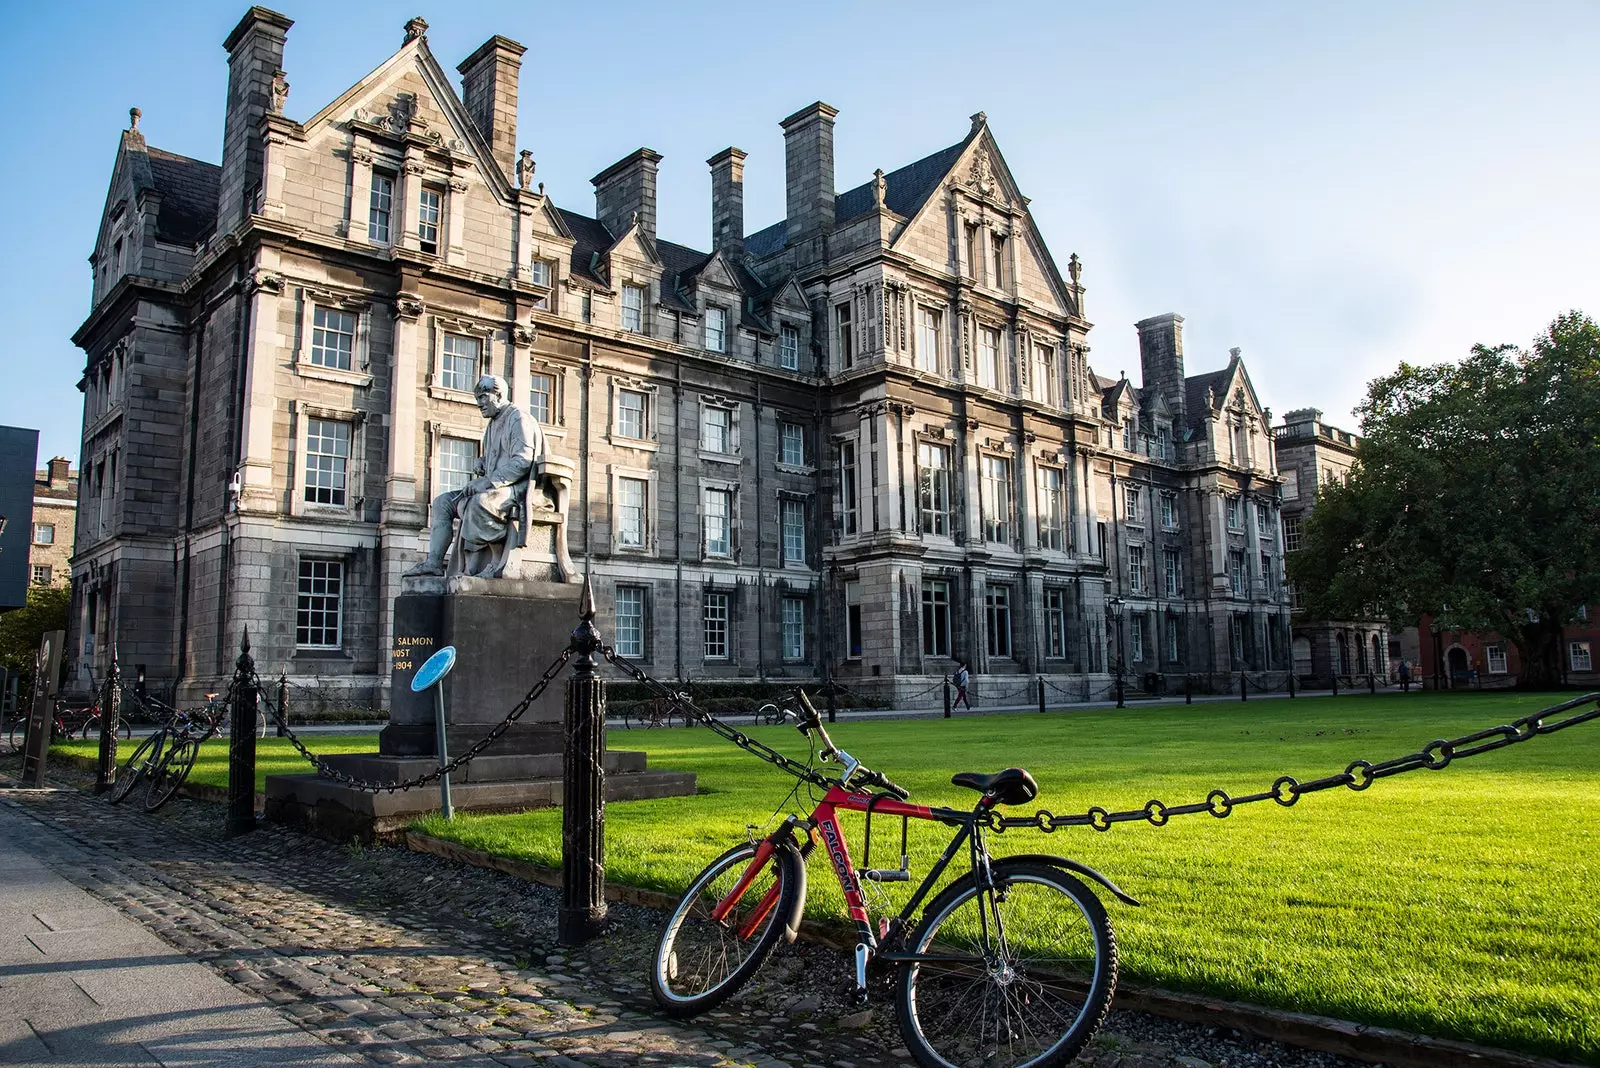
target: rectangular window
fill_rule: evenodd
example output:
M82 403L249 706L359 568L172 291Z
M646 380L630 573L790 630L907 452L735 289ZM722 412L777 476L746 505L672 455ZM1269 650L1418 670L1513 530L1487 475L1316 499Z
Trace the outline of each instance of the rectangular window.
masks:
M844 302L835 306L839 364L840 369L852 367L855 359L855 353L850 302Z
M372 175L369 205L369 238L372 243L387 244L391 242L391 224L394 190L394 179L391 175L375 171Z
M936 310L919 306L917 310L916 359L916 367L926 371L935 372L939 371L941 360L941 313Z
M637 391L622 389L617 394L616 436L637 440L646 440L649 432L648 403L646 394Z
M1569 644L1569 654L1570 670L1574 672L1588 672L1592 670L1591 644L1587 641L1574 641Z
M1065 659L1067 654L1066 628L1067 624L1067 592L1062 589L1046 589L1045 595L1046 657L1054 659Z
M803 500L785 499L781 503L781 518L783 557L784 564L801 566L805 565L805 506Z
M1264 537L1269 536L1272 532L1272 518L1270 510L1263 505L1258 505L1256 512L1258 535Z
M1180 557L1178 551L1169 549L1163 551L1164 585L1166 596L1171 597L1179 597L1180 585Z
M780 365L783 369L792 370L799 370L799 330L794 326L785 324L780 326L779 351Z
M1245 642L1244 617L1240 615L1232 615L1230 619L1230 646L1232 659L1237 664L1243 663L1245 654Z
M982 326L979 331L979 363L978 372L979 384L985 388L998 390L1003 388L1004 375L1000 364L1001 356L1001 335L998 330Z
M780 462L791 467L803 467L805 462L804 427L798 424L785 422L781 424L780 441Z
M316 305L313 312L313 324L311 354L311 365L344 370L351 370L356 328L356 317L352 314Z
M1145 555L1143 546L1131 545L1127 547L1129 587L1132 593L1141 594L1145 592Z
M1136 485L1125 483L1123 487L1125 514L1125 519L1130 522L1141 522L1139 489Z
M437 255L439 238L439 229L442 216L442 194L440 190L424 186L420 193L417 231L421 252Z
M352 427L349 423L311 418L307 425L304 499L308 503L342 507L346 505L348 469L350 455Z
M1485 650L1488 672L1492 675L1503 675L1507 673L1507 659L1504 647L1497 645L1487 645Z
M1162 528L1170 530L1176 528L1175 494L1161 494L1160 498L1161 520Z
M1036 471L1036 484L1038 520L1038 539L1041 548L1059 550L1063 548L1063 480L1061 469L1040 466Z
M1261 573L1266 590L1269 595L1276 592L1275 572L1273 566L1273 558L1270 554L1263 552L1260 556Z
M35 585L50 585L53 577L53 568L49 565L33 565L31 570L32 572L32 583Z
M1036 393L1041 402L1051 405L1059 404L1058 376L1055 349L1047 346L1040 346L1036 349L1037 357L1037 370Z
M1003 288L1005 284L1006 271L1005 237L992 233L990 245L991 257L988 274L989 284L996 288Z
M530 265L529 279L533 285L548 288L551 284L552 272L551 263L540 260L534 260Z
M922 583L922 620L923 654L927 656L950 656L950 587L948 582L928 580Z
M850 581L845 583L844 591L847 659L858 660L863 656L861 598L860 585L859 581Z
M342 644L342 594L344 574L342 561L301 559L299 563L297 596L296 645L302 648L340 648Z
M580 319L583 323L592 323L592 294L588 289L584 289L581 294L579 303Z
M1229 563L1230 585L1232 594L1237 597L1242 597L1246 595L1245 557L1243 552L1238 550L1229 552Z
M643 333L644 287L625 285L622 288L622 329L628 332Z
M989 656L1009 658L1012 654L1012 638L1010 586L988 586L985 593L986 648Z
M846 441L840 443L839 449L840 493L840 509L843 533L849 535L857 533L858 527L858 502L856 452L855 442Z
M1105 522L1096 522L1096 535L1098 554L1103 565L1108 562L1108 545L1107 526Z
M1123 450L1129 452L1134 451L1135 433L1135 425L1132 419L1124 421L1122 426Z
M731 555L731 538L733 511L733 492L727 489L706 489L704 495L704 553L708 556L726 557Z
M1283 534L1284 548L1286 552L1295 551L1301 547L1302 526L1303 520L1301 516L1283 518Z
M624 657L642 658L645 654L644 629L644 610L645 588L633 586L618 586L616 592L616 652Z
M782 599L782 653L785 660L796 661L805 659L805 602L802 598L786 597Z
M1236 495L1231 495L1226 498L1226 521L1228 530L1243 530L1244 526L1242 499Z
M554 375L536 372L531 375L530 400L530 412L534 419L544 426L555 425L557 379Z
M1159 426L1156 433L1156 455L1158 459L1164 461L1171 458L1171 437L1169 429L1164 426Z
M722 353L726 351L727 313L723 308L710 308L706 310L704 325L705 345L706 349L713 352Z
M705 659L728 659L729 609L729 595L724 593L707 593L704 598L703 611L704 639Z
M982 458L985 539L990 542L1009 543L1011 539L1012 507L1012 465L1009 459L987 455Z
M731 409L713 406L705 406L702 411L702 430L701 449L720 454L731 454L733 450L733 413Z
M1143 612L1130 616L1130 637L1131 661L1136 662L1142 662L1145 658L1146 635L1145 630L1146 618Z
M950 535L951 523L951 468L950 450L948 446L924 442L918 445L919 463L921 529L924 534Z
M441 351L440 385L445 388L466 392L473 392L480 374L482 345L480 339L461 335L446 333L443 339Z
M43 545L50 545L54 543L55 537L55 524L37 523L34 526L34 544Z
M979 229L977 225L972 223L965 223L964 229L967 275L977 280L981 275L982 265L979 259L978 233Z
M479 446L476 441L445 436L438 439L438 477L437 492L444 493L459 490L473 477L479 454Z
M1179 641L1180 636L1179 617L1174 614L1167 614L1166 619L1166 640L1165 647L1167 662L1177 662L1181 660Z
M648 486L646 480L624 477L617 480L618 506L618 544L625 548L645 548L648 526Z

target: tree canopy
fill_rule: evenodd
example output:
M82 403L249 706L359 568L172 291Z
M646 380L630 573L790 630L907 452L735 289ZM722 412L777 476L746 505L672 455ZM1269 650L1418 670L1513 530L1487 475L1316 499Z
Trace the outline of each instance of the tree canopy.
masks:
M1375 612L1397 623L1414 624L1426 613L1448 628L1495 630L1518 648L1527 685L1549 685L1559 678L1560 633L1584 605L1600 601L1600 328L1586 316L1574 311L1556 318L1529 348L1477 345L1462 362L1400 368L1370 384L1367 398L1357 410L1363 437L1349 481L1321 486L1288 569L1306 608L1315 618L1354 618Z
M42 635L49 630L66 630L71 591L68 587L44 586L36 585L28 587L25 606L0 615L0 665L19 678L19 695L25 699L31 685L35 659Z

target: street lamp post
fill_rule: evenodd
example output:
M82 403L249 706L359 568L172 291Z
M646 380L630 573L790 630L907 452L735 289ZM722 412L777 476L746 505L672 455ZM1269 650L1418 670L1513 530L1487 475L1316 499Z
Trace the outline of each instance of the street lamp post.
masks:
M1107 609L1111 617L1116 637L1115 688L1117 709L1125 708L1124 691L1124 658L1122 624L1125 602L1120 597L1112 597L1107 600Z

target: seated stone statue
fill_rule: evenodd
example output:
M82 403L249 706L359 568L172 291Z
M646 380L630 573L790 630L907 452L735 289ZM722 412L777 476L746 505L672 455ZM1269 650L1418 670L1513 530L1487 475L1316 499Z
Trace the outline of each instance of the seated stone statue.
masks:
M474 392L480 412L489 420L474 477L459 489L441 494L434 498L429 548L425 561L405 573L410 576L446 575L447 555L454 537L456 550L449 571L463 576L485 578L520 577L521 552L528 543L530 525L552 528L555 580L578 581L566 544L565 524L573 467L568 461L548 455L543 431L527 410L510 402L505 380L488 374L478 380Z

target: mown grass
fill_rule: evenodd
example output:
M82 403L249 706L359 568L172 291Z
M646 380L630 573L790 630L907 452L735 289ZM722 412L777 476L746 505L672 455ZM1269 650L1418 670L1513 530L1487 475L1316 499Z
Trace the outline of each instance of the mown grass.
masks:
M288 739L270 738L257 739L256 789L263 790L267 775L304 774L313 769L294 749ZM203 744L188 781L194 784L226 787L228 778L228 751L226 737L214 737ZM305 735L303 740L317 755L328 755L376 751L377 734L318 734ZM52 754L94 757L98 756L98 739L57 742L51 748ZM131 740L119 740L119 762L126 762L142 739L136 736Z
M995 852L1059 852L1095 866L1145 903L1140 909L1107 900L1128 980L1600 1064L1600 722L1451 765L1380 781L1362 794L1340 789L1306 797L1290 810L1268 802L1242 808L1224 821L1204 815L1176 818L1166 828L1122 824L1110 831L1013 832L992 842ZM949 785L953 771L1028 766L1042 785L1037 805L1060 813L1140 807L1152 797L1174 804L1200 800L1216 786L1236 795L1266 789L1280 773L1308 779L1339 771L1352 759L1382 760L1535 710L1554 698L1472 694L1324 698L963 719L837 724L836 742L932 804L969 805L974 796ZM698 772L700 795L607 807L607 876L617 882L678 892L707 861L782 806L792 780L706 731L612 732L611 746L648 750L652 767ZM560 813L544 812L419 820L418 828L473 848L553 866L560 862ZM810 865L809 916L838 916L841 894L825 863ZM918 879L949 836L934 824L912 824L912 869ZM804 753L804 743L791 727L752 729L753 734L789 753ZM898 852L898 825L884 820L873 851L875 864ZM860 817L850 816L852 854L860 862Z

